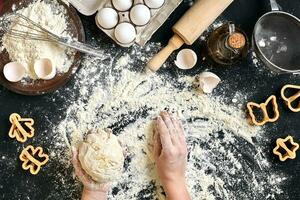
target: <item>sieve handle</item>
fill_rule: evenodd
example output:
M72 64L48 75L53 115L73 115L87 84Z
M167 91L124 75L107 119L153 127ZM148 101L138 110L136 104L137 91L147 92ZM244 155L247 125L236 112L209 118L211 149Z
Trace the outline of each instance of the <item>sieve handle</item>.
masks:
M280 7L276 1L277 0L270 0L270 3L272 11L279 11L280 9Z

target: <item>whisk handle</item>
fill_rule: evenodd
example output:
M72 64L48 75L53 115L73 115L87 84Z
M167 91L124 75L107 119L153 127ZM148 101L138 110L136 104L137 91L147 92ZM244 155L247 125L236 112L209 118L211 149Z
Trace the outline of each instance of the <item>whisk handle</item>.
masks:
M98 57L103 57L103 51L98 50L93 47L89 45L78 41L73 40L71 41L63 42L63 46L64 45L77 50L84 53L92 55Z

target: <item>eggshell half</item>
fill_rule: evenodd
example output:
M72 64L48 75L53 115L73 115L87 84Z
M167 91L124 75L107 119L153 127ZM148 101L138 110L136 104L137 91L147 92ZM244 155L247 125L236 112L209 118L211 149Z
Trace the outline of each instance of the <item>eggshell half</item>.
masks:
M18 82L24 77L25 73L25 68L21 63L15 62L10 62L5 65L3 69L3 73L6 79L11 82Z
M195 52L193 50L189 49L183 49L177 54L177 58L176 59L175 64L178 68L186 70L186 69L190 69L194 67L196 65L197 61L197 56Z
M56 69L52 64L51 60L47 58L43 58L43 59L36 60L34 64L34 71L38 78L42 79L47 80L54 78L56 74Z
M212 92L217 86L221 81L221 80L216 74L209 72L204 72L197 76L197 83L199 84L200 90L201 88L204 93L212 93Z

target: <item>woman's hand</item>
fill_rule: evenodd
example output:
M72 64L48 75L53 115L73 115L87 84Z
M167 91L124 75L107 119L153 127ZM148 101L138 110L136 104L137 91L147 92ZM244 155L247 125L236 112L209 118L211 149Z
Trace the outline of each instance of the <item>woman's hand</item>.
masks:
M154 130L154 152L158 175L166 193L168 199L173 200L179 199L180 200L186 200L190 199L187 190L186 185L185 176L187 161L187 148L185 139L184 132L181 122L176 119L167 112L162 112L157 119L156 124Z
M78 152L76 148L72 149L73 154L72 161L74 167L75 173L78 178L83 184L84 186L82 194L82 200L106 200L107 198L107 193L109 189L109 184L101 184L97 183L94 181L82 170L81 165L78 159Z

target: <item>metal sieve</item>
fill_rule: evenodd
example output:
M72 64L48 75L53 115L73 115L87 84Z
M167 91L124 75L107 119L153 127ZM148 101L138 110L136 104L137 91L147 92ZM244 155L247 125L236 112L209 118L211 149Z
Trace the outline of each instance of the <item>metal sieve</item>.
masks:
M255 50L259 58L272 70L278 73L300 73L300 20L296 17L286 12L280 11L280 8L276 1L277 0L270 0L271 7L272 11L269 12L260 17L256 24L254 28L253 38L252 42Z

